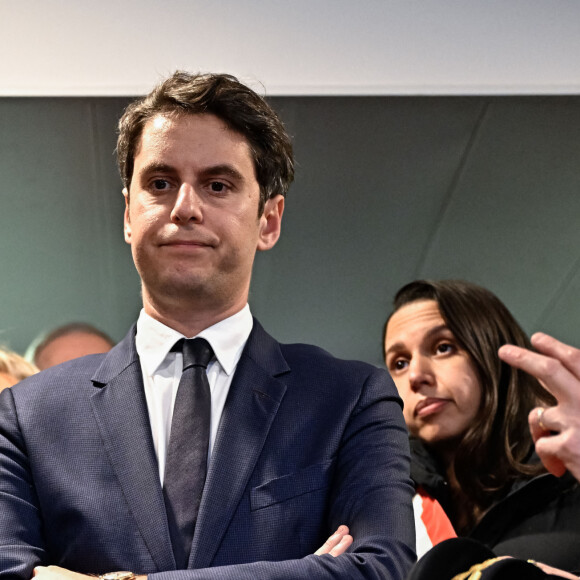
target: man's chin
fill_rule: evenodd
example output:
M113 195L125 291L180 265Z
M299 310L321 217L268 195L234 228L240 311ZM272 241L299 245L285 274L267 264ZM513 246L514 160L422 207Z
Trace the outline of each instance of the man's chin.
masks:
M210 296L216 292L211 289L210 284L205 279L189 275L189 276L181 278L173 277L165 280L161 280L156 284L148 287L151 294L164 299L189 301L191 299L198 299L203 297Z

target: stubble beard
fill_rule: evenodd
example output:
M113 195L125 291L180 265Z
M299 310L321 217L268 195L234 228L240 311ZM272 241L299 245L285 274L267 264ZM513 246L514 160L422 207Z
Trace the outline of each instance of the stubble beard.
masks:
M204 269L177 268L172 271L142 267L138 269L142 284L142 293L144 304L147 302L157 310L174 313L191 309L204 310L214 310L226 309L239 299L242 293L247 301L247 287L250 283L237 283L232 277L234 269L215 272L209 272Z

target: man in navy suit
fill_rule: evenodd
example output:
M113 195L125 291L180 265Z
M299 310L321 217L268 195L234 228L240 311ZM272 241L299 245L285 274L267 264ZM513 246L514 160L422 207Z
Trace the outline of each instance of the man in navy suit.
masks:
M403 578L414 559L414 536L407 435L397 392L387 373L364 363L340 361L314 346L278 344L251 315L247 303L254 253L272 248L279 238L286 192L294 176L291 142L278 118L262 98L230 76L176 73L146 97L129 106L121 120L118 152L126 203L123 231L142 281L143 310L134 328L110 353L85 357L54 367L3 392L0 398L0 578L83 578L84 573L125 580L148 574L152 580ZM172 348L182 338L203 337L214 355L205 372L212 393L206 477L190 549L182 566L176 560L164 497L173 408L183 366L182 354ZM355 540L345 554L312 553L340 523L348 526Z

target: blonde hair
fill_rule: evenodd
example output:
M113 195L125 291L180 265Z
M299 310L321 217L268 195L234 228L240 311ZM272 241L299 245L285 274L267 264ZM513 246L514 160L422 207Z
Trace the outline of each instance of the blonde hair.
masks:
M19 381L40 371L35 365L27 361L21 356L14 352L0 346L0 373L4 373L10 375Z

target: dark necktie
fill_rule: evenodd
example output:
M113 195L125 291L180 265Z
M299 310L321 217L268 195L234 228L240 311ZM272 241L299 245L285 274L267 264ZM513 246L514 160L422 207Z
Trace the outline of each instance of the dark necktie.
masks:
M182 339L176 343L172 350L183 351L183 371L179 384L174 407L170 437L168 445L163 488L169 527L177 568L186 569L206 475L211 413L211 394L206 372L207 366L213 356L213 351L210 345L204 338L195 339Z

